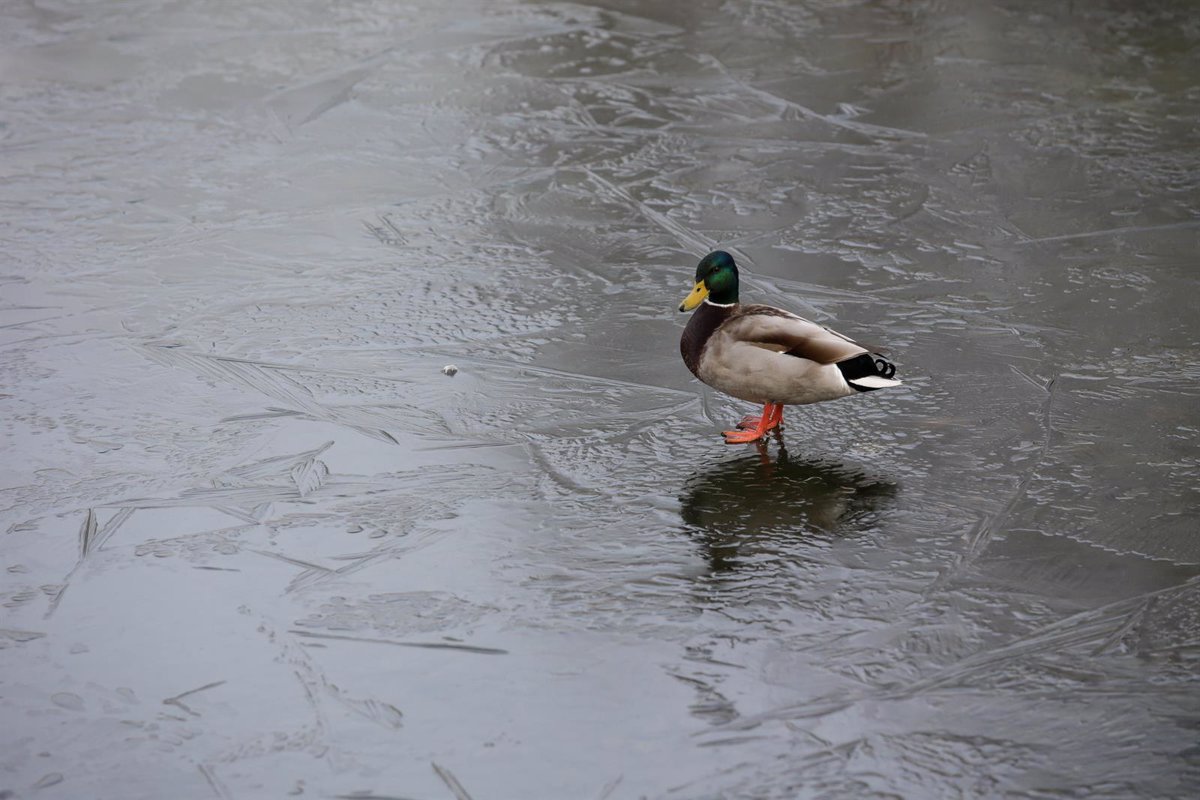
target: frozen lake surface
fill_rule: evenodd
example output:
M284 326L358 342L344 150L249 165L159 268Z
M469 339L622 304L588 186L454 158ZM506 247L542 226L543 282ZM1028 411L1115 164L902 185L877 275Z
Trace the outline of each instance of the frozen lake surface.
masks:
M1200 785L1200 17L1184 3L769 2L85 2L12 0L0 12L0 798L547 798L1185 798ZM699 257L718 245L736 252L744 269L743 299L775 303L889 348L905 387L789 413L782 441L726 447L718 432L751 408L700 387L678 358L679 305Z

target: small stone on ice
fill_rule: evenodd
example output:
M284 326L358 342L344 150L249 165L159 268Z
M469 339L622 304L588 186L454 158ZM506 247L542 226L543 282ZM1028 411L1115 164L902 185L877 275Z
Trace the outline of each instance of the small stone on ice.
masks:
M459 371L457 366L452 364L448 364L442 368L442 373L449 376L453 376Z

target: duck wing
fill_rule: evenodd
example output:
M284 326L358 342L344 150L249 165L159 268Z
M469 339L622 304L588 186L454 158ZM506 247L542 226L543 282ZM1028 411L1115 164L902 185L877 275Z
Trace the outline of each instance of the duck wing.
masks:
M723 332L740 342L812 361L819 364L832 364L867 353L867 349L847 337L811 321L777 308L763 305L744 306L721 326Z

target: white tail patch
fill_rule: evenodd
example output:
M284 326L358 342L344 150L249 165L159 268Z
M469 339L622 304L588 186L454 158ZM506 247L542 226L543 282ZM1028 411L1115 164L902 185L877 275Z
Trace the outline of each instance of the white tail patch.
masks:
M892 379L884 378L880 376L871 375L853 379L848 381L850 385L868 389L875 389L886 388L901 385L903 381Z

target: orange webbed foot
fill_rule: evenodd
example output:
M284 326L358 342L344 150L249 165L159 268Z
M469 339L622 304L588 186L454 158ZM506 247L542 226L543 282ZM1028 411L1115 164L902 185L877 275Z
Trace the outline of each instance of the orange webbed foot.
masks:
M746 443L756 441L762 438L771 430L779 426L782 421L783 408L782 404L766 404L760 416L748 415L736 425L737 430L723 431L726 443Z
M730 444L747 443L757 441L761 439L766 435L767 431L760 431L756 428L749 430L738 430L724 431L725 442Z

